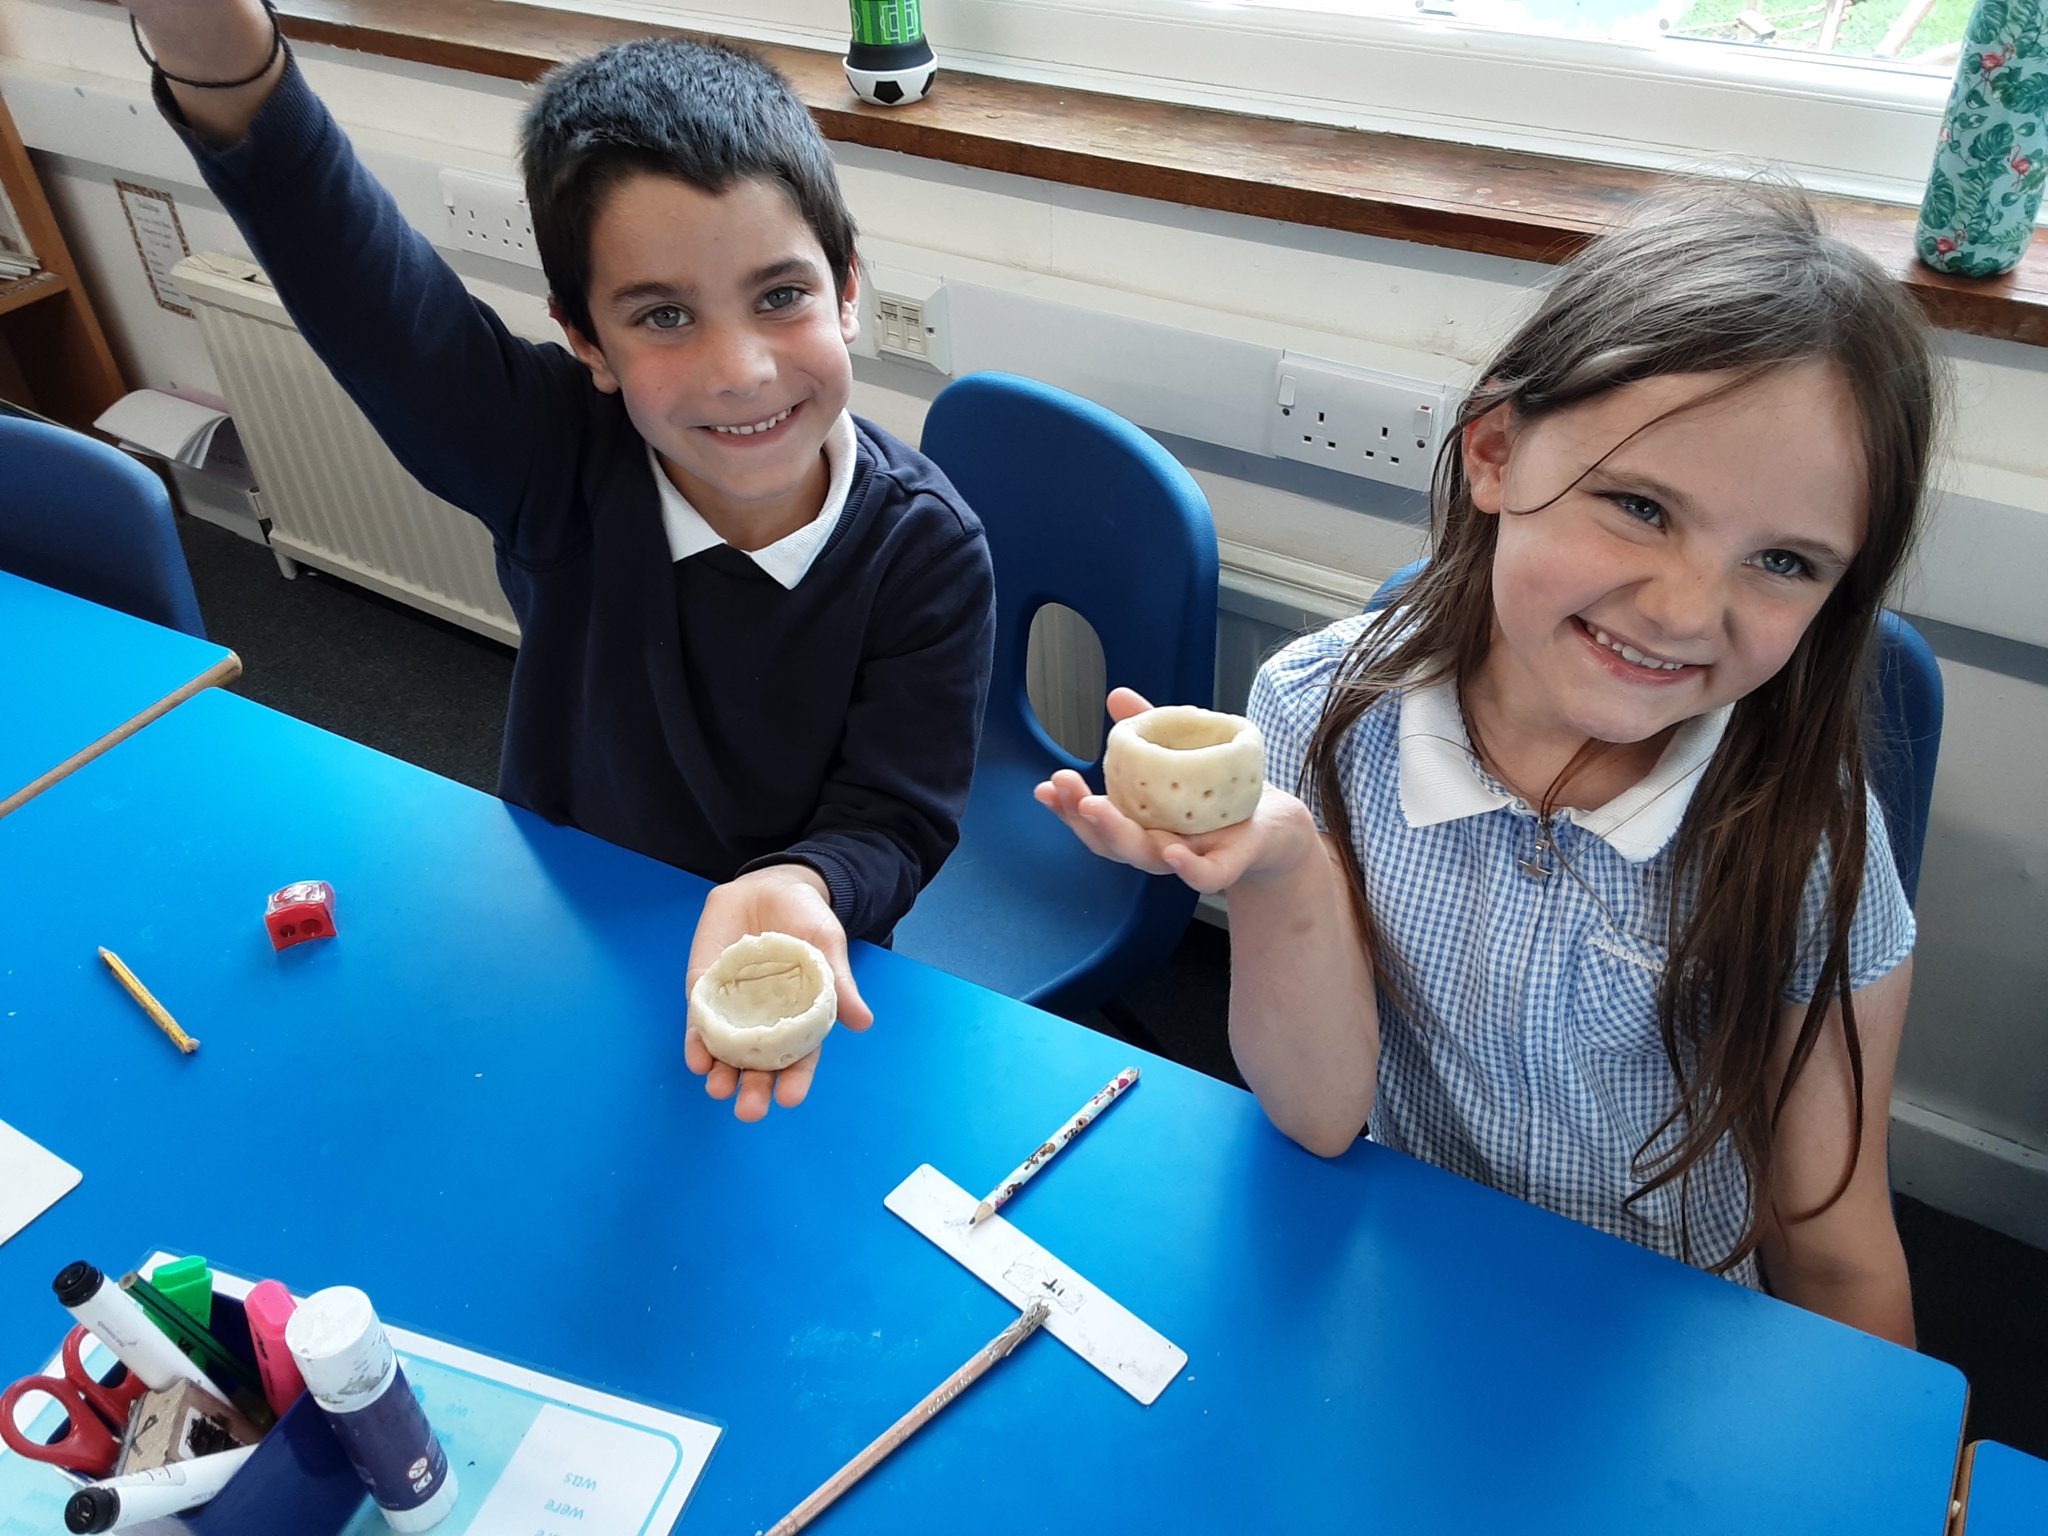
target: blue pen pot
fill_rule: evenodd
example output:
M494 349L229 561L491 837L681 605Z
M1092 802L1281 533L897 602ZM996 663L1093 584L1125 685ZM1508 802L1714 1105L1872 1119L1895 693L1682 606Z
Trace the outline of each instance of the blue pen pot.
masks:
M186 1514L148 1523L148 1532L189 1533L193 1536L338 1536L352 1521L368 1495L322 1412L309 1393L302 1395L263 1438L248 1461L211 1501ZM255 1369L255 1358L241 1301L216 1294L208 1329L227 1350Z

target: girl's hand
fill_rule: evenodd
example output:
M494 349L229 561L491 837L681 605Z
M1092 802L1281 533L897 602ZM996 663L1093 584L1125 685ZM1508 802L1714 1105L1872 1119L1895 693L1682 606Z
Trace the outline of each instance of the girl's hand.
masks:
M845 933L830 905L823 879L805 865L781 864L758 869L714 888L707 898L693 940L686 982L690 989L728 945L749 934L771 931L787 933L810 942L824 954L837 980L838 1022L850 1030L865 1031L874 1019L851 977ZM713 1057L696 1030L689 1029L685 1039L686 1063L692 1072L706 1077L706 1093L718 1100L734 1099L737 1118L755 1122L767 1116L771 1103L794 1109L806 1096L818 1064L819 1049L777 1073L738 1069Z
M1142 827L1118 809L1107 796L1093 794L1078 773L1062 769L1035 789L1035 798L1053 812L1098 856L1124 863L1150 874L1174 874L1198 892L1222 891L1246 879L1262 879L1297 868L1306 859L1321 856L1313 819L1299 800L1268 783L1251 818L1214 832L1189 836ZM1118 722L1153 707L1140 694L1120 687L1108 696L1111 717Z

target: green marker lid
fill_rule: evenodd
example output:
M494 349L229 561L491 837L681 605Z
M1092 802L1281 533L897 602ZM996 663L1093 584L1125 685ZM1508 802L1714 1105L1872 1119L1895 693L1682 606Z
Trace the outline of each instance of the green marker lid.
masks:
M205 1259L198 1256L188 1256L159 1264L150 1279L156 1290L202 1327L210 1326L212 1305L213 1277Z

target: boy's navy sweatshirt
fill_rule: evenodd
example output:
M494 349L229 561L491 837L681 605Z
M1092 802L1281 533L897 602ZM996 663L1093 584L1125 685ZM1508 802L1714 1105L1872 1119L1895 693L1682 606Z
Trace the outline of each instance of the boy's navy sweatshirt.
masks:
M936 466L880 429L856 418L857 462L847 502L828 543L797 587L787 591L742 553L724 546L672 562L647 451L617 395L602 393L567 349L516 338L461 283L357 160L346 137L291 64L242 143L217 152L185 132L206 182L237 222L301 332L404 465L428 490L480 518L494 537L498 575L521 627L501 764L500 794L539 813L719 881L763 864L799 862L819 872L848 935L884 939L952 849L967 795L990 665L994 588L980 524ZM158 105L185 131L160 81Z

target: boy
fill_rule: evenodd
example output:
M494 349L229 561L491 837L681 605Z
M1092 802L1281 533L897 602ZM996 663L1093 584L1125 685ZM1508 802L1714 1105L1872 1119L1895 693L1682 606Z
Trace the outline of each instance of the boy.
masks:
M514 339L403 220L304 81L260 0L129 0L154 51L156 96L309 341L414 476L491 529L500 580L522 625L499 781L504 798L715 879L689 957L690 980L740 935L774 927L812 940L833 962L843 1023L860 1030L872 1020L847 971L846 935L884 940L956 842L987 684L994 596L981 527L937 469L913 450L847 413L858 284L852 233L822 137L780 76L746 55L666 39L624 44L552 72L523 124L523 156L537 244L569 351ZM802 1101L817 1053L780 1074L740 1073L712 1060L692 1032L688 1062L746 1120Z

